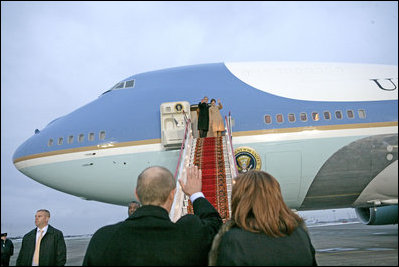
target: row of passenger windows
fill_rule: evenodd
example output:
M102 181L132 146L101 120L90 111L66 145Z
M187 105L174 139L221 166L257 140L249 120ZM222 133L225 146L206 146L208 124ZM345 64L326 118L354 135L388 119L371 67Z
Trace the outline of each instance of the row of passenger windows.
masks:
M366 118L366 112L362 109L358 109L358 116L361 120ZM322 114L325 120L331 120L332 117L330 111L324 111ZM308 116L306 112L301 112L299 117L301 121L305 122L308 120ZM288 113L288 121L292 123L296 121L296 117L294 113ZM321 115L317 112L312 112L311 115L313 121L318 121ZM346 113L347 118L351 119L355 118L354 111L352 110L347 110ZM272 124L272 115L265 115L264 119L266 124ZM277 114L276 119L277 123L283 123L284 119L283 114ZM342 119L343 115L342 111L338 110L334 113L336 119ZM71 135L65 140L69 144L73 144L75 140L75 136ZM100 140L105 140L106 135L106 131L100 131L98 138ZM85 134L79 134L77 137L77 142L79 143L83 142L85 138ZM95 141L95 133L89 133L87 137L89 141ZM57 141L57 145L61 145L65 142L63 137L59 137ZM54 139L50 138L48 142L48 146L54 146Z
M324 111L324 112L320 114L319 112L313 112L311 113L311 117L313 121L319 121L321 116L323 116L325 120L331 120L332 118L330 111ZM354 119L355 117L355 112L352 110L346 110L346 115L348 119ZM299 116L300 120L304 122L308 121L308 114L305 112L301 112ZM343 112L340 110L338 110L334 112L335 118L339 120L343 119ZM366 118L366 113L364 109L359 109L358 112L358 116L361 120ZM288 116L288 121L292 123L296 121L296 117L294 113L289 113ZM284 119L283 114L276 114L276 119L277 123L283 123ZM265 115L264 119L266 124L271 124L272 122L272 116L270 115Z
M66 140L67 143L70 144L74 143L75 139L75 137L74 135L70 135ZM106 135L105 131L100 131L98 138L100 140L105 140ZM85 135L83 134L79 134L77 137L77 142L80 143L84 141L85 137ZM87 135L88 141L95 141L95 133L90 133ZM64 139L63 137L59 137L57 141L57 145L61 145L64 143ZM51 137L48 142L48 146L52 146L54 145L54 141Z

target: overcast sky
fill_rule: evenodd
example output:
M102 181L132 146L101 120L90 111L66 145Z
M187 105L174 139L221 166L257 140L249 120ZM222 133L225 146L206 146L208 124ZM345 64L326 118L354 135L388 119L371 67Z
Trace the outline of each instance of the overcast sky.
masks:
M50 224L63 231L65 235L94 233L99 227L125 219L128 215L126 207L85 200L55 190L35 182L18 171L12 163L12 156L17 147L34 134L34 130L44 128L50 121L94 100L118 81L138 73L172 67L205 63L240 61L302 61L398 64L398 5L397 1L377 2L211 2L13 2L1 1L1 232L8 232L10 236L22 235L34 228L34 214L40 207L51 211ZM346 209L342 214L349 214Z

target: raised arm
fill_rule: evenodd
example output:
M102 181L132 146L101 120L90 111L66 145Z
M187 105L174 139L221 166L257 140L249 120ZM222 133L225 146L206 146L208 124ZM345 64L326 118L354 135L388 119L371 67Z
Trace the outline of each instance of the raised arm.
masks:
M220 111L223 107L220 101L220 99L218 99L218 107Z

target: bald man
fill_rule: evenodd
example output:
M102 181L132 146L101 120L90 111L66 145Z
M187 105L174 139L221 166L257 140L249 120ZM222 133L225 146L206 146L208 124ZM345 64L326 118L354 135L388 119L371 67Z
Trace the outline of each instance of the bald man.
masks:
M129 218L122 222L100 228L93 236L87 249L83 263L85 266L102 265L112 266L117 265L169 265L173 266L184 265L207 265L208 254L214 237L222 224L222 219L213 206L207 201L202 192L201 171L195 166L187 169L187 182L184 184L179 180L181 186L184 193L189 196L193 204L194 214L188 214L182 217L175 223L170 220L169 215L173 201L176 188L176 182L171 172L166 168L155 166L146 169L139 175L136 188L136 198L143 204Z

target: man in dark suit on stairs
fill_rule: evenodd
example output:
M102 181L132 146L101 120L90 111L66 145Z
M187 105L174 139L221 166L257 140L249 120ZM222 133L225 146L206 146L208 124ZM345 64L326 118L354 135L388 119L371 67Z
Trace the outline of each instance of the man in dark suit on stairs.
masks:
M169 265L173 266L184 265L207 265L208 254L214 237L218 231L222 223L221 217L212 205L207 201L202 193L201 171L195 166L187 168L187 181L184 185L179 179L183 192L189 196L194 208L194 215L188 214L182 217L175 223L170 220L169 215L173 201L176 188L176 182L171 172L165 168L156 166L145 169L138 177L136 189L136 196L142 205L134 214L124 221L103 227L96 231L88 246L84 260L82 265L106 265L110 266L123 265Z

